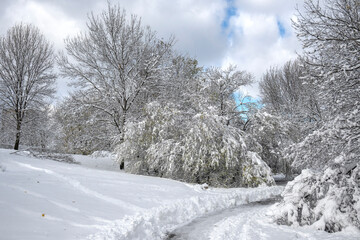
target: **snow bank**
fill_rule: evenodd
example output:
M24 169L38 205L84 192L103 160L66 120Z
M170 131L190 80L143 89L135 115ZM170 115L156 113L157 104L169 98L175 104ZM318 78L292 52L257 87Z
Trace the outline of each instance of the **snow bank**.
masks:
M127 216L110 224L99 233L89 236L89 239L161 239L165 237L167 232L170 232L178 226L188 222L199 216L239 205L257 201L272 197L278 195L282 192L283 188L279 186L250 189L234 189L230 190L226 189L221 190L217 189L211 189L205 190L200 186L194 186L194 190L203 192L203 196L196 196L188 199L184 199L167 204L163 206L143 211L131 216Z

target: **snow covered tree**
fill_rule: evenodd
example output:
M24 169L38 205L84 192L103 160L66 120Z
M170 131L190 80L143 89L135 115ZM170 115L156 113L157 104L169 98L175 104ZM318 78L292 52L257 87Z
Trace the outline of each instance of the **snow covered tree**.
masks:
M191 110L198 111L201 107L202 101L198 101L202 98L201 93L202 87L203 87L201 78L203 77L203 68L198 65L198 61L193 58L175 54L173 54L168 77L163 79L161 86L166 86L161 93L162 97L155 100L163 103L172 102L176 103L181 101L180 109L187 111Z
M205 113L199 113L192 118L191 126L185 134L182 159L184 164L185 179L190 182L205 183L215 186L219 186L236 187L240 186L247 187L254 187L263 184L273 184L273 180L270 175L271 171L265 162L264 163L258 154L250 150L245 141L244 133L240 129L227 124L228 120L226 117L216 115L213 111Z
M41 150L49 149L52 143L52 139L54 134L51 129L51 110L49 105L41 109L32 110L28 110L27 116L27 120L23 122L23 128L22 132L24 133L23 136L22 141L24 145L31 146L38 148L41 148Z
M360 129L360 63L360 3L356 0L327 0L322 5L317 1L307 0L305 4L305 13L299 13L298 21L294 23L296 29L304 47L304 61L310 69L306 78L308 83L316 87L318 98L323 108L322 114L324 123L320 128L307 136L304 140L290 148L289 157L293 162L293 166L298 169L309 168L314 170L303 170L301 175L285 190L283 202L279 204L278 209L281 214L274 214L279 223L306 225L310 224L329 232L336 232L350 226L360 229L359 206L360 202L359 191Z
M22 145L28 147L46 149L44 148L49 148L51 144L52 134L50 130L50 125L51 121L50 116L50 108L48 107L38 109L27 109L26 114L26 119L22 122L21 131L22 135L21 140ZM0 120L0 132L2 133L0 136L0 143L7 147L11 146L15 142L16 136L16 121L13 121L11 117L13 111L9 110L2 110L2 116L3 116Z
M360 65L359 41L360 37L360 5L358 0L325 0L322 5L317 1L305 1L305 13L299 12L298 20L293 23L299 38L303 44L304 50L303 61L311 68L307 77L309 83L313 86L318 86L316 90L319 94L319 98L322 106L326 106L327 110L327 114L325 117L333 118L334 114L339 115L343 115L359 108L359 99L360 83L359 79Z
M295 160L294 164L305 167L310 166L309 154L313 154L319 164L328 162L341 156L346 156L347 160L342 163L358 162L360 155L359 149L360 145L359 123L360 101L360 46L359 42L360 38L360 5L358 1L352 0L330 0L325 2L323 6L316 2L308 0L305 4L306 15L299 12L299 19L295 26L301 41L303 42L305 55L304 60L310 69L307 81L316 87L321 105L324 109L324 124L322 128L310 135L300 144L295 152L298 156ZM330 146L328 151L321 151L318 148L320 142Z
M274 184L273 180L270 175L271 171L267 164L263 162L257 153L250 151L245 141L244 133L238 128L227 125L225 117L216 115L216 110L190 115L177 109L176 105L168 104L164 106L154 101L145 107L146 117L142 122L128 126L129 130L124 142L118 149L118 156L129 158L126 169L132 173L152 175L171 178L196 183L207 183L213 186L224 186L229 187L248 186L252 187L262 184Z
M84 104L100 110L107 114L117 129L120 136L120 141L123 141L125 130L125 125L132 111L136 111L139 109L134 107L141 96L147 91L147 87L153 84L160 78L164 71L163 65L163 61L171 49L173 42L172 40L166 41L158 39L155 32L148 27L143 27L140 20L137 16L133 15L128 19L125 11L118 6L113 6L109 4L108 9L97 16L90 13L87 32L80 34L76 37L65 40L65 45L67 56L63 53L58 61L64 76L68 77L75 80L74 86L82 87L78 94L82 96L80 101Z
M46 99L52 96L54 92L54 83L56 76L53 72L54 59L53 46L49 43L35 26L27 24L17 24L8 30L7 35L0 38L0 104L7 113L3 117L9 117L8 122L15 122L15 140L14 149L18 150L20 143L20 139L22 135L22 127L28 116L28 111L32 109L36 111L46 105Z
M167 96L167 103L160 99L145 106L142 120L137 123L129 123L127 127L128 131L125 137L125 142L117 147L118 161L125 158L127 171L138 174L145 174L171 178L196 183L207 183L213 186L257 186L261 184L273 184L273 180L270 175L271 169L261 160L260 156L247 145L246 134L239 128L228 123L235 117L235 101L232 93L242 85L251 80L250 75L237 71L232 67L225 70L215 69L202 73L196 62L191 59L180 57L173 60L172 79L163 83L165 91L163 96Z
M132 173L174 178L183 175L176 171L181 171L181 163L177 155L180 149L176 147L177 141L182 138L186 115L182 114L174 105L166 104L164 105L157 102L153 102L146 105L144 109L144 116L145 116L141 122L134 123L129 123L127 127L128 131L125 137L125 141L117 148L118 161L120 162L124 159L126 159L126 170ZM156 148L160 150L155 156L155 150L150 155L148 152L150 148ZM165 151L169 151L169 153L165 153ZM169 155L175 155L172 157Z

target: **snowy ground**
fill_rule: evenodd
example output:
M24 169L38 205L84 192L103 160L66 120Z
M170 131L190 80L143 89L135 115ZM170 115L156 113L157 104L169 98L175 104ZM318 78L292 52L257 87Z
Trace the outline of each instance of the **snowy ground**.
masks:
M341 233L333 235L311 229L284 227L269 223L265 213L269 205L247 204L272 197L280 193L284 187L268 187L252 189L204 189L198 185L192 185L166 179L132 175L118 171L118 166L113 164L107 157L94 158L81 156L74 156L75 160L81 164L71 164L31 157L26 154L16 154L11 150L0 149L0 239L137 239L158 239L165 238L166 234L202 218L209 220L208 216L217 216L216 221L212 220L206 234L212 239L279 239L275 236L305 239L356 239L356 235L349 233Z

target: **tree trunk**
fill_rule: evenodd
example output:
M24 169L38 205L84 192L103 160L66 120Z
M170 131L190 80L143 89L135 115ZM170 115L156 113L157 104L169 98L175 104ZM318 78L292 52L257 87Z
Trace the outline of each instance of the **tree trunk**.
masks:
M120 144L122 144L124 142L125 138L125 131L126 115L126 111L124 111L123 114L121 122L121 131ZM122 158L120 165L120 170L123 170L125 166L124 158Z
M123 158L120 164L120 170L123 170L124 168L124 160Z
M14 146L14 150L18 150L19 148L20 141L21 129L21 122L19 121L17 121L16 136L15 144Z

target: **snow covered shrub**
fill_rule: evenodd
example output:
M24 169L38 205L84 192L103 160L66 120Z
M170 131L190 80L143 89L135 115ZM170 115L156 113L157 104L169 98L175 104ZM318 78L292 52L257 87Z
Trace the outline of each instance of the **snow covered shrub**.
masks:
M271 185L275 184L273 177L271 177L271 169L261 158L256 152L247 151L247 156L246 160L243 164L242 168L243 178L243 186L254 187L265 184L267 185Z
M355 227L360 229L360 164L356 164L352 169L340 168L336 166L330 167L323 171L303 170L302 173L287 185L282 195L285 198L273 208L273 216L275 221L280 224L295 225L311 225L320 230L324 230L328 232L336 232L348 227Z
M179 111L171 105L163 106L155 102L147 105L145 109L146 117L143 121L137 124L129 124L127 129L129 133L125 138L125 142L117 148L117 154L126 160L126 170L132 173L141 174L146 174L177 179L189 182L200 183L207 183L213 186L257 186L262 184L272 185L274 181L270 176L271 170L256 153L250 152L244 140L244 132L239 129L226 124L226 119L215 114L201 113L193 115Z
M333 232L340 231L349 226L360 228L360 121L356 110L345 117L337 117L333 121L326 123L323 127L309 135L301 142L293 146L289 149L290 154L287 156L293 161L292 166L298 170L305 168L309 168L314 170L303 170L301 175L287 185L283 194L284 198L283 202L278 205L275 215L278 223L287 224L312 225L317 228L329 232Z

